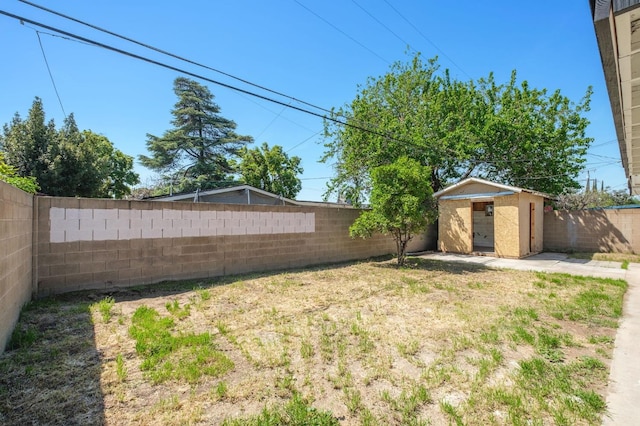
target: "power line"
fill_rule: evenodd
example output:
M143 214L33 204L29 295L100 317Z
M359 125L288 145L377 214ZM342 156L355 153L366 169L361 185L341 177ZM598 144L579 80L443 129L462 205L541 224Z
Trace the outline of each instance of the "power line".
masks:
M282 101L225 83L204 76L196 73L152 59L121 49L84 37L57 28L23 17L1 10L0 14L21 21L27 22L31 24L75 39L94 46L99 47L164 68L205 81L235 91L277 104L283 106L341 125L349 127L402 143L406 142L375 130L369 129L346 121L342 121L329 115L325 115L298 106L290 105Z
M357 2L354 0L351 1L380 25L393 35L403 43L410 49L415 52L415 49L411 48L410 44L401 37L387 26L361 5Z
M293 1L321 20L331 27L345 36L355 43L383 61L388 64L390 64L390 62L354 38L324 18L314 11L297 0Z
M322 132L322 130L319 130L310 136L299 143L288 149L285 153L289 153L289 152L305 143Z
M41 39L40 34L37 30L36 32L37 38L45 63L51 81L56 95L63 113L65 119L68 118L65 111L54 79L44 50Z
M425 35L410 21L387 0L383 1L392 9L420 35L447 59L457 68L464 74L471 79L473 78L467 73L441 49Z
M249 81L220 70L189 59L167 51L133 39L78 19L39 5L26 0L18 0L21 2L44 11L80 24L96 30L124 40L146 48L165 55L220 74L249 85L279 96L282 96L291 100L325 112L330 113L331 111L327 109L285 94L283 93Z

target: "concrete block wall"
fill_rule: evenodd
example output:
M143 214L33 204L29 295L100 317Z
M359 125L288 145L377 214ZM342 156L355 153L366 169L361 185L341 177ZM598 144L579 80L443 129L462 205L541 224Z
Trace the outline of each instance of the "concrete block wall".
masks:
M544 213L544 251L550 251L617 252L640 253L640 209L599 209L597 210L565 211L553 211Z
M33 238L33 196L5 183L0 180L0 353L2 353L18 319L22 306L30 300L32 293L32 268L33 254L32 250Z
M176 203L37 197L37 294L41 296L83 289L99 289L153 283L165 280L202 278L292 268L371 257L394 252L395 246L390 237L379 236L366 240L349 238L348 229L359 214L360 210L317 207L236 205L201 203ZM414 241L409 250L423 250L434 237L422 236Z
M473 234L474 240L473 242L474 246L483 247L494 247L494 221L493 216L487 216L485 211L473 211Z

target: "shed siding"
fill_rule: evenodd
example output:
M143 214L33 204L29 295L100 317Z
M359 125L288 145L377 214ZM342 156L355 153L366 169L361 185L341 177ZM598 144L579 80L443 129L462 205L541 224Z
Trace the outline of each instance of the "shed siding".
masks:
M494 201L495 246L495 252L498 257L505 257L516 258L520 257L519 212L519 194L515 194L510 196L496 197Z
M446 252L469 253L473 250L472 241L472 210L470 200L441 200L439 207L439 249Z

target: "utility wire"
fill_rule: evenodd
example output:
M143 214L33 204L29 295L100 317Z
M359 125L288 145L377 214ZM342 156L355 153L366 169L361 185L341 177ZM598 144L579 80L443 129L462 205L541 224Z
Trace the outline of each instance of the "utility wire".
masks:
M399 40L407 47L414 52L416 52L416 50L412 48L410 44L401 37L387 26L361 5L357 2L354 0L352 0L353 3L385 29L393 35Z
M390 64L390 62L371 49L366 46L348 34L324 18L314 11L297 0L294 0L294 2L324 22L328 25L348 38L355 43L383 61L388 64Z
M231 74L175 54L138 41L122 35L78 19L39 5L26 0L18 0L21 2L44 11L80 24L99 31L157 52L208 70L215 72L233 79L276 95L281 96L304 105L330 113L331 111L327 109L285 94L283 93L249 81Z
M54 79L44 50L40 35L40 34L37 30L36 33L41 51L46 65L46 67L56 95L65 118L66 120L67 116L65 110Z
M353 128L401 143L409 143L375 130L366 128L346 121L342 121L330 115L325 115L300 107L288 104L279 100L212 79L196 73L152 59L121 49L84 37L29 19L1 10L0 14L21 21L61 34L68 37L136 59L164 68L205 81L235 91L277 104L283 106L336 123L337 124Z
M380 131L354 124L348 121L342 121L336 118L318 113L301 107L290 105L284 102L206 77L168 64L139 55L102 43L29 19L1 10L0 14L17 20L22 23L25 22L61 34L74 40L115 52L136 59L209 82L219 86L264 100L330 121L343 126L349 127L390 140L420 148L424 148L411 141L406 141ZM461 160L477 164L496 163L499 161L487 161L470 158ZM520 159L518 160L508 160L507 163L524 162L532 162L536 160L532 159ZM542 179L555 176L541 176L539 177L531 177L523 179ZM305 142L315 135L313 135L289 150L289 151ZM373 126L372 124L364 122L368 126ZM453 153L452 149L447 150Z
M387 0L383 1L392 9L406 22L419 34L438 51L466 76L471 79L473 78L467 73L441 49L432 41L425 35L410 21Z
M288 153L298 147L310 140L322 132L322 130L319 130L307 138L285 151L285 153Z

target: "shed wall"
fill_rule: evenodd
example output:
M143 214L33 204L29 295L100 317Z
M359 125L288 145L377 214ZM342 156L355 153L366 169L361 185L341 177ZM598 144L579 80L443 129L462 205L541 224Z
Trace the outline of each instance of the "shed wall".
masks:
M495 248L495 252L498 257L505 257L516 258L520 257L520 223L519 194L513 194L515 195L496 197L494 201Z
M439 205L438 246L439 250L447 252L469 253L473 250L472 229L473 224L471 202L468 200L440 200Z

